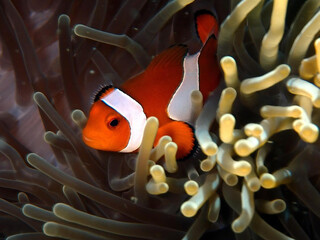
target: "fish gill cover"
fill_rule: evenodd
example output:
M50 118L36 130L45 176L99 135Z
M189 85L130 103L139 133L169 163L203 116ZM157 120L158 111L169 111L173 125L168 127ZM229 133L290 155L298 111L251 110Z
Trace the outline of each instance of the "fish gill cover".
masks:
M319 239L320 196L319 191L319 143L318 136L320 97L320 40L316 40L320 29L319 1L255 0L231 1L182 1L16 1L2 0L0 4L0 80L1 84L0 145L0 231L2 238L13 239L202 239L210 238L221 239L282 239ZM204 104L200 91L194 91L191 95L195 134L204 154L204 159L193 158L180 162L175 159L176 145L168 136L163 137L155 148L153 144L158 125L157 118L151 117L147 121L139 154L124 154L96 151L85 146L81 139L81 130L85 125L92 94L99 86L112 83L116 86L146 67L153 56L175 43L186 43L194 53L200 46L194 28L194 12L203 9L216 12L221 23L218 41L218 54L224 85L221 94L212 94Z

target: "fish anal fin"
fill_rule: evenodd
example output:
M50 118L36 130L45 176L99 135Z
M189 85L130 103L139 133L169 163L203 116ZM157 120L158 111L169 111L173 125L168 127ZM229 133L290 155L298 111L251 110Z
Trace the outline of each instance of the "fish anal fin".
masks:
M196 144L196 142L193 128L188 124L184 122L180 121L173 121L161 126L158 130L158 131L155 142L157 144L158 141L161 137L166 135L171 137L173 142L175 142L178 146L178 150L176 156L177 159L180 160L185 158L190 155L191 155Z

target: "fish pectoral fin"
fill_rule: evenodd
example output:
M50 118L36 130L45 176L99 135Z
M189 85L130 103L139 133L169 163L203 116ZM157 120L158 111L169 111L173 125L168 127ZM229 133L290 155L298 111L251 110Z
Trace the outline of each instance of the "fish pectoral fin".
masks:
M187 157L193 153L193 151L197 146L198 145L194 134L194 129L192 126L185 122L179 121L173 121L171 122L166 124L162 126L158 129L158 131L155 143L157 144L158 140L163 136L169 136L173 139L171 140L176 143L178 147L176 158L179 160L183 159Z

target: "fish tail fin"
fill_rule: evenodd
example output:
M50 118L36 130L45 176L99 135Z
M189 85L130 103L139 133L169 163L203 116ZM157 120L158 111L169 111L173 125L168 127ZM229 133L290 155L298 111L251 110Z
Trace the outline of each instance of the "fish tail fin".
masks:
M195 21L197 33L202 43L205 44L207 40L208 40L210 36L215 35L216 38L218 35L218 31L219 27L218 22L215 16L211 12L203 10L199 11L198 11L195 16Z

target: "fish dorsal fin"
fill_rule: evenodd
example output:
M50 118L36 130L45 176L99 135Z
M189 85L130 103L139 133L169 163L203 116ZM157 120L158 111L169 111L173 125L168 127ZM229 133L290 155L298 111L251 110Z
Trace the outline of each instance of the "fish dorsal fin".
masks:
M214 15L207 11L200 11L196 13L196 28L199 38L204 45L207 40L212 34L216 36L217 38L218 32L218 23Z
M153 59L145 71L135 76L124 83L121 87L121 89L137 101L141 103L147 116L157 116L160 120L161 123L169 120L166 110L168 104L174 92L180 84L183 74L183 62L188 50L187 46L180 45L176 45L164 51L155 57Z
M102 98L104 96L108 94L113 90L114 90L114 87L111 85L106 85L108 86L104 86L99 90L98 91L95 95L94 100L94 102L96 102Z
M145 73L151 72L164 69L170 66L181 66L182 62L188 51L188 50L187 46L183 45L174 45L161 53L158 55L152 60Z

